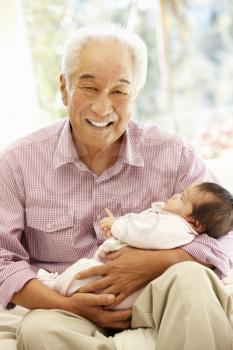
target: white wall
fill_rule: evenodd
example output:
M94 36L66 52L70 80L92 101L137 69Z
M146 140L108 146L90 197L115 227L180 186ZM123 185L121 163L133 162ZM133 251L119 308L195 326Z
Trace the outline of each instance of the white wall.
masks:
M233 149L228 149L218 158L211 160L207 160L206 162L208 167L218 178L221 182L222 185L232 193L233 193Z
M1 49L0 60L0 70L1 68L0 78L0 149L14 140L36 128L40 124L38 116L38 108L35 89L35 82L33 72L27 35L20 4L20 0L0 0L0 45Z

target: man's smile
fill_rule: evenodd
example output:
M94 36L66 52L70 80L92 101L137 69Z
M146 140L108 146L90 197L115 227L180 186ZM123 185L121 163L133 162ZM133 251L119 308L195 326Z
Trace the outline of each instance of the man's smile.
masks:
M112 121L98 122L90 119L86 119L86 120L90 125L100 128L104 128L109 126L113 124L113 122Z

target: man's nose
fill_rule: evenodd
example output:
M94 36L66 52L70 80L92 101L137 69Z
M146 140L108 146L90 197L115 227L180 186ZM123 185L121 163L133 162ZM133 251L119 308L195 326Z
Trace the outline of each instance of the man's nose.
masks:
M106 116L107 115L113 111L112 101L111 100L108 95L104 94L99 94L99 95L95 97L94 101L92 101L91 107L91 111L102 117Z

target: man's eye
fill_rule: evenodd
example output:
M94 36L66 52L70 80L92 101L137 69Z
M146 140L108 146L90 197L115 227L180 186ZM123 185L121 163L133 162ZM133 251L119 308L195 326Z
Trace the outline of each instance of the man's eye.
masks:
M90 86L85 86L84 88L88 90L91 90L96 91L98 90L94 87Z
M126 95L128 94L120 90L114 90L113 93L115 94L119 94Z

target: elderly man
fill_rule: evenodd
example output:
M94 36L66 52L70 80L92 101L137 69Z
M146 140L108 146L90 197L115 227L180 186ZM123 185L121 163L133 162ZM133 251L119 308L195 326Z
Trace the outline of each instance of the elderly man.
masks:
M16 334L17 349L24 350L91 349L115 349L114 341L107 337L109 329L122 330L129 328L153 328L157 334L156 349L162 350L199 349L232 349L232 326L230 317L232 297L226 293L219 279L211 269L215 270L220 277L228 273L233 261L233 238L230 234L219 241L202 234L183 248L164 251L147 251L126 247L105 257L106 264L83 272L79 277L103 276L97 281L91 283L69 297L60 295L36 280L36 271L41 267L53 272L61 272L80 257L91 257L103 240L99 227L99 220L105 215L104 208L108 207L118 216L130 211L139 212L148 207L152 201L163 201L189 184L212 178L191 147L179 138L154 126L142 128L132 121L135 99L145 81L147 61L146 47L138 36L120 28L110 27L95 28L84 28L78 30L68 42L65 48L60 86L63 103L67 108L69 118L30 135L11 146L1 154L0 163L0 235L1 239L0 256L0 302L6 309L19 305L32 310L23 317ZM151 282L138 299L133 310L111 310L130 294ZM2 327L0 335L1 349L6 350L7 328Z

